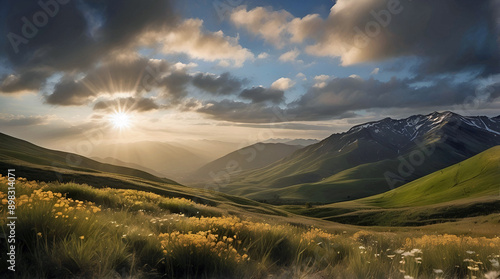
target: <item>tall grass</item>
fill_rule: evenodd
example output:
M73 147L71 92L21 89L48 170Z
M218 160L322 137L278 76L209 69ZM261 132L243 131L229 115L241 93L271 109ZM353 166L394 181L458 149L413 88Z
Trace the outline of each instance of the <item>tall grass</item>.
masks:
M19 241L17 275L22 278L111 278L122 277L145 278L264 278L270 276L288 278L466 278L494 276L494 272L500 272L500 239L449 235L427 235L411 233L380 233L369 231L359 231L353 234L342 233L332 234L318 228L301 227L280 223L251 221L231 215L217 208L198 204L186 199L171 198L134 190L98 189L89 186L76 184L40 183L18 179L17 189L18 197L16 237ZM4 177L0 177L1 212L5 215L7 185ZM2 277L11 276L2 260ZM0 249L6 250L5 242L1 242ZM5 229L5 218L1 218L2 228Z

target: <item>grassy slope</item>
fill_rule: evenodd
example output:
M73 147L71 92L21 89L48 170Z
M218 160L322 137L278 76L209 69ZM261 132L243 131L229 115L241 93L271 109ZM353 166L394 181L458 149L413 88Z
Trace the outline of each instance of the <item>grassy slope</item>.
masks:
M315 150L316 146L310 146L298 151L290 158L285 159L265 168L250 172L246 172L239 176L235 176L232 183L225 188L228 193L240 195L249 195L253 198L262 199L269 199L276 195L288 200L300 200L305 201L326 202L321 200L329 196L322 193L322 189L328 188L333 184L341 184L348 181L339 181L321 180L322 177L327 177L347 171L366 161L378 161L375 157L367 159L365 154L372 148L381 148L370 142L366 142L360 146L358 141L344 148L342 152L326 153L320 150ZM313 191L308 189L307 185L312 185L319 186ZM314 193L319 193L315 198Z
M500 146L492 148L469 159L409 183L397 189L375 196L360 200L364 203L385 208L417 206L429 205L466 198L471 198L494 195L498 196L500 189Z
M424 147L425 154L422 163L414 164L411 173L395 186L397 187L462 161L499 144L498 140L489 133L463 125L456 127L450 122L443 122L438 128L440 132L429 133L419 138L419 145L411 144L403 148L401 153L396 153L395 147L387 147L387 142L382 139L377 141L377 136L366 131L356 135L335 134L319 143L305 148L298 151L288 158L270 166L231 177L231 181L224 190L232 194L243 195L254 199L280 203L330 203L366 197L388 191L389 187L384 175L387 171L397 175L401 164L400 156L408 162L416 159L410 155L421 154L420 147Z
M117 166L109 164L101 163L91 159L75 154L47 149L37 146L26 141L22 140L0 133L0 161L4 162L8 162L12 164L26 164L26 163L38 165L49 166L77 171L92 172L104 172L132 176L153 181L179 185L177 182L169 179L157 177L146 172L131 168Z
M229 211L198 204L188 200L167 198L149 193L128 190L100 189L78 184L39 183L18 178L16 185L18 198L16 214L22 222L16 225L16 238L21 244L17 246L16 274L6 271L8 261L2 260L0 264L0 278L116 278L120 277L145 278L402 278L403 274L418 278L428 279L436 277L434 269L442 269L444 278L462 278L472 274L479 278L494 268L492 257L496 258L500 240L496 237L489 238L448 235L439 235L435 232L405 231L377 233L345 226L323 230L316 228L326 222L317 219L313 226L304 222L308 218L300 217L260 216L253 214L237 217ZM4 218L0 218L0 226L5 226L7 179L0 176L0 211ZM471 273L468 267L475 265L463 259L472 257L476 261L481 262L482 269ZM416 254L403 257L397 249L403 249ZM499 219L489 217L481 222L492 222ZM475 255L466 254L466 250L473 250ZM3 241L0 248L8 250ZM493 233L486 231L484 235Z
M500 212L500 201L499 197L500 185L500 146L492 148L469 159L411 182L403 186L385 193L357 200L338 203L306 209L295 206L285 207L292 212L329 220L361 225L422 225L456 220L462 218L473 216L485 215L489 213Z
M23 177L29 180L71 182L86 184L96 187L106 187L147 191L170 197L188 198L200 203L216 206L238 211L284 216L288 214L279 209L244 198L237 197L212 191L189 188L168 179L157 177L145 172L134 169L105 164L74 154L46 149L18 139L0 133L0 169L5 170L15 168L17 177ZM79 165L67 164L66 159L69 155L72 161L79 161Z
M320 203L331 203L367 197L390 190L384 174L389 171L396 174L400 161L396 159L378 160L374 158L363 159L367 154L371 154L370 149L380 147L370 145L371 143L365 143L361 149L356 142L339 154L320 154L310 150L309 155L305 157L301 156L290 160L281 161L267 168L242 174L243 179L237 176L233 179L236 180L224 189L230 194L241 195L254 199L272 201L278 197L282 202L303 203L307 202ZM412 174L405 179L409 182L467 158L458 155L445 144L439 144L430 157L426 157L424 163L416 168ZM407 154L401 155L407 160L411 150ZM432 144L433 139L429 139L428 144ZM283 176L278 179L274 179L279 175Z
M295 145L291 145L280 143L259 143L236 150L205 165L191 175L200 178L206 179L210 178L209 172L217 173L220 171L227 171L228 169L236 169L244 171L261 168L277 161L289 155L302 147ZM236 167L233 165L237 164Z

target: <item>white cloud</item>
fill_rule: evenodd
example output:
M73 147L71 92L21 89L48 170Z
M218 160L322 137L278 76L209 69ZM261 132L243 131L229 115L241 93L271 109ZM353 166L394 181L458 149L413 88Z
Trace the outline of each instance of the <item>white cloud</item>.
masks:
M230 67L231 65L229 61L225 60L221 60L218 64L217 66L224 68Z
M265 52L260 53L257 57L257 59L265 59L269 57L269 54Z
M292 50L284 53L279 57L279 60L283 62L294 62L300 53L300 51L296 48Z
M296 76L296 78L302 79L304 81L308 80L307 79L306 75L301 72L299 72Z
M371 71L370 75L377 75L379 73L380 69L378 68L374 68L372 72Z
M194 68L198 66L198 64L191 62L187 64L180 62L178 62L174 64L173 67L176 71L184 71L189 69Z
M318 75L314 77L314 80L319 81L325 81L329 79L331 77L328 75L324 75L325 74L321 75Z
M225 36L222 31L212 32L206 32L202 31L203 21L198 19L188 19L183 22L177 27L159 39L163 44L162 52L169 53L185 53L194 58L209 61L221 61L220 65L229 66L241 67L245 61L255 59L251 51L239 45L237 36L236 38Z
M301 51L316 56L340 57L343 66L372 61L377 61L392 57L398 57L410 54L421 53L422 44L431 52L439 54L442 58L449 55L450 59L460 57L460 43L463 33L469 32L462 28L475 26L471 16L464 15L469 9L473 15L477 15L483 13L488 4L473 5L467 2L449 0L437 1L406 1L402 3L398 1L376 0L337 0L330 10L329 15L324 19L318 14L309 14L301 18L295 17L285 10L274 11L270 8L258 7L248 11L245 5L238 8L231 14L231 20L237 27L241 27L258 36L280 49L291 44L306 44ZM444 23L427 30L435 36L429 36L422 30L422 26L415 25L424 14L428 18L440 18L436 11L451 7L456 11L442 17ZM453 27L457 27L460 31L450 35L452 39L443 41L448 47L436 47L434 38ZM456 25L456 21L466 17L468 24ZM442 67L451 63L430 63L432 67ZM406 32L411 29L416 32ZM475 63L482 62L471 60ZM434 57L439 55L428 55Z
M318 75L314 77L315 83L313 86L313 87L318 88L322 88L326 86L327 85L327 81L331 78L329 75L324 75Z
M280 78L271 84L271 88L274 89L285 91L291 88L295 85L295 84L296 83L289 78L280 77L282 78Z
M309 14L302 18L295 18L288 23L287 30L291 35L290 42L295 43L302 43L306 38L311 36L311 34L319 33L323 27L324 23L322 18L317 14Z
M246 10L246 6L239 6L230 16L231 21L238 27L243 27L255 35L259 35L264 39L279 48L285 47L285 42L284 38L286 35L287 22L293 17L290 13L284 10L278 11L273 11L262 7L258 7L249 11Z

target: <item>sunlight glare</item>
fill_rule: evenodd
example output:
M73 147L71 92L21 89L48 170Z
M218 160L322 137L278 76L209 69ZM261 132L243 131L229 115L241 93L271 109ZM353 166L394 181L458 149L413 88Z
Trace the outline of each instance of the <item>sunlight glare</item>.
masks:
M117 112L110 116L110 120L114 127L119 129L128 128L130 125L130 117L128 114L121 112Z

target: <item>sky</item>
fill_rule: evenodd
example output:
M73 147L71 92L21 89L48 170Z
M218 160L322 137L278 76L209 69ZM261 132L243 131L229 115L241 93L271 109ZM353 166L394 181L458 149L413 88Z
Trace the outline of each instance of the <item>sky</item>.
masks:
M388 117L398 118L449 110L465 115L498 116L500 109L500 54L499 49L500 1L410 0L265 1L225 0L208 1L124 0L42 0L38 1L3 1L0 10L0 131L51 148L71 150L84 140L98 143L109 142L212 140L231 142L255 142L273 138L324 138L333 133L347 131L351 126Z

